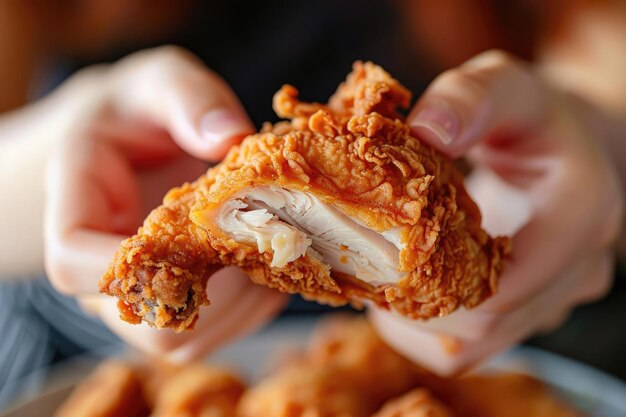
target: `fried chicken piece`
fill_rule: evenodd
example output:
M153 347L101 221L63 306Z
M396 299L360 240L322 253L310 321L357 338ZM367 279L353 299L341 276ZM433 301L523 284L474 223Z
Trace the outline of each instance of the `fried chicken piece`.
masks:
M296 88L286 85L274 96L274 108L279 116L291 119L274 125L266 124L260 133L250 136L196 182L170 191L162 205L151 213L136 235L125 241L100 282L100 292L118 297L122 319L135 323L143 320L159 328L166 327L180 331L192 327L200 305L208 303L204 288L210 275L223 265L236 265L246 272L254 282L331 305L356 304L368 299L385 308L391 307L409 317L423 319L446 315L461 306L473 308L496 291L498 279L511 242L506 238L492 238L480 227L481 213L464 188L463 177L453 162L414 137L397 109L409 107L410 93L385 71L371 63L356 63L348 78L326 104L299 102Z
M236 417L236 410L237 404L246 387L242 381L227 370L196 364L189 365L175 373L164 383L160 385L151 417Z
M453 417L454 415L450 409L435 398L432 395L427 389L419 388L411 391L397 398L391 400L384 405L381 410L371 417Z
M362 317L334 316L321 322L317 327L305 356L307 362L316 367L331 368L337 369L349 383L353 386L377 409L390 398L403 394L423 382L426 371L414 364L392 349L380 339L369 322Z
M55 413L54 417L143 417L149 415L149 407L144 397L141 377L136 367L117 361L110 360L102 364L84 381L75 389L70 396Z
M266 416L348 416L369 415L376 411L390 398L403 394L414 387L418 381L419 368L384 344L364 318L339 315L324 320L317 327L307 350L297 358L283 364L278 372L263 380L244 397L241 410L243 417Z
M558 400L545 384L531 377L519 374L499 374L468 376L456 379L439 377L414 364L390 348L376 333L368 321L362 317L332 316L319 324L304 358L314 367L337 369L340 374L361 393L361 398L376 408L389 399L390 406L382 409L389 414L401 410L406 413L397 416L428 416L425 412L431 409L425 405L423 409L417 406L424 398L424 404L441 402L445 407L433 407L432 416L451 415L462 417L548 417L581 417L577 413ZM417 387L414 395L406 394L406 400L394 401L390 399L404 394ZM414 414L410 405L416 403Z
M482 375L465 377L455 381L449 381L447 385L433 389L436 395L448 404L458 417L582 417L579 413L575 411L557 398L544 383L527 375L517 374L497 374L495 375Z
M239 405L239 417L369 417L375 410L350 383L345 381L342 374L333 368L323 368L300 362L286 367L264 379L244 394Z

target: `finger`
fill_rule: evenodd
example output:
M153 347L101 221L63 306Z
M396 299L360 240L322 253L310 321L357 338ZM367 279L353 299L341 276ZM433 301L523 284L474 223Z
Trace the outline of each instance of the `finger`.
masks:
M381 334L390 344L413 360L438 373L448 375L463 372L503 350L507 349L534 332L552 329L562 323L568 316L579 289L578 283L595 275L598 271L602 274L608 271L600 269L607 262L605 257L592 254L584 257L574 265L558 280L550 285L546 290L512 313L499 315L486 325L481 321L485 314L474 311L464 311L456 312L443 320L429 321L425 323L410 320L380 309L370 309L368 313L373 323Z
M412 361L439 375L450 375L459 371L460 362L457 358L461 355L458 351L460 347L456 339L425 329L417 328L409 322L393 316L387 311L379 309L369 309L368 316L380 336L395 350Z
M588 214L578 212L577 208L573 208L568 212L560 213L550 213L540 212L535 214L532 221L513 237L513 247L511 259L506 261L497 294L477 307L476 311L499 313L505 313L514 311L545 290L555 277L559 276L572 267L572 261L586 254L580 252L579 242L584 241L589 234L588 225L594 223L592 219L588 219ZM581 226L572 228L573 223Z
M501 312L513 311L549 284L551 278L558 275L578 253L580 242L588 241L595 246L597 235L611 237L610 233L596 233L606 221L596 214L605 207L613 207L604 187L614 188L613 177L602 156L579 123L573 123L575 103L564 99L544 86L528 67L501 53L490 52L481 55L458 68L443 74L428 89L409 117L409 121L424 139L451 156L459 156L478 142L489 144L475 149L474 155L506 181L523 189L529 198L531 219L513 238L511 259L507 261L497 294L479 307L482 311ZM586 195L580 199L581 191Z
M425 141L452 157L457 157L463 154L475 143L496 134L500 129L505 128L509 130L528 130L540 125L544 118L547 100L545 90L539 81L526 66L501 52L491 51L477 56L460 67L445 72L435 79L420 99L408 117L408 122L415 132Z
M209 70L195 57L182 49L171 47L162 47L134 55L121 62L118 69L113 74L113 91L112 95L114 106L120 114L132 114L146 117L158 125L167 129L179 146L192 155L201 159L215 161L221 159L232 145L236 144L245 136L254 132L254 127L233 92L221 78Z
M503 235L512 236L531 220L531 201L526 193L504 181L492 171L481 166L476 166L466 180L466 189L479 207L482 215L482 226L490 235L495 236Z
M415 362L438 374L446 376L458 375L468 371L490 357L512 346L537 329L538 323L528 316L530 310L520 309L511 314L504 315L494 322L486 331L480 330L475 334L470 334L470 338L464 338L454 334L454 329L449 333L414 325L409 321L403 320L384 311L376 309L370 312L370 318L380 334L392 347ZM546 312L542 310L533 310L532 314L541 315ZM459 332L467 334L466 329Z
M113 148L99 143L78 140L61 144L52 158L47 170L47 202L45 210L44 232L46 269L52 283L59 290L69 295L97 293L99 276L105 271L117 248L127 233L135 227L140 215L137 186L129 167Z

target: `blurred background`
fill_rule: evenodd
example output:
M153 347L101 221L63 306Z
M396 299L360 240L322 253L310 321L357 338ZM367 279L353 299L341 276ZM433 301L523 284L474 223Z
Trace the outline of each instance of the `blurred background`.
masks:
M0 5L0 129L8 123L14 110L37 102L76 71L88 65L113 62L134 51L165 44L175 44L191 50L231 85L258 128L265 121L277 120L271 108L271 96L286 82L297 86L306 100L325 101L356 60L372 60L386 69L418 96L437 74L487 49L501 48L529 61L540 62L554 51L564 50L573 61L581 54L609 65L626 51L626 43L601 31L604 16L613 23L615 16L624 17L624 1L560 0L520 0L503 2L496 0L393 0L248 1L100 0L1 0ZM116 337L95 319L82 312L74 300L56 293L43 274L41 223L37 215L42 198L33 187L32 203L25 227L16 220L12 230L0 230L0 252L6 254L0 260L0 410L18 396L24 376L58 362L118 342ZM626 291L625 270L617 268L615 284L609 295L601 301L577 308L565 324L555 331L525 342L589 364L626 380L626 333L622 327L626 311ZM324 313L325 308L294 297L283 315L311 315ZM16 211L11 193L1 193L0 216L9 216ZM574 39L588 35L576 50ZM0 130L0 164L4 139ZM21 263L19 269L11 266L18 257Z

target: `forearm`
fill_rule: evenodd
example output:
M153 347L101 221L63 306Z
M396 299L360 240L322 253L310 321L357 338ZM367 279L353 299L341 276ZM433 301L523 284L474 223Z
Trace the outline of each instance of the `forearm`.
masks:
M0 259L0 280L30 277L43 272L43 200L44 172L47 158L52 147L45 132L38 132L37 123L33 124L28 116L35 110L27 108L18 112L0 117L0 189L2 193L0 200Z

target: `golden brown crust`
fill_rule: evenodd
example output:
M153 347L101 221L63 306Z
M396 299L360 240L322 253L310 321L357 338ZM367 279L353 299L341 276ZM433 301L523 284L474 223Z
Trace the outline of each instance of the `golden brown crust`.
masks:
M397 109L408 107L411 93L375 64L357 62L352 72L326 105L299 102L295 87L285 86L273 97L276 113L292 120L265 126L260 133L247 137L240 146L233 148L222 162L195 183L171 192L163 205L152 213L138 234L125 242L101 283L101 291L119 297L134 314L122 313L125 319L136 322L139 317L159 327L171 327L181 331L193 324L199 306L208 302L199 289L205 285L209 275L220 265L238 265L256 282L289 293L300 293L306 298L336 305L368 299L383 307L392 307L411 318L427 318L446 315L461 306L472 308L494 293L510 243L507 238L491 238L481 228L480 212L465 190L462 175L451 161L413 136ZM236 242L218 228L214 213L230 197L246 188L270 184L311 194L378 232L398 227L404 248L400 251L399 267L407 275L396 285L369 286L328 271L327 267L311 256L303 256L281 268L270 268L272 254L259 252L254 244ZM174 275L175 268L182 269L182 275Z
M205 179L201 178L193 184L187 184L171 191L166 195L163 205L152 211L136 235L123 242L108 270L101 279L99 285L101 292L118 297L118 304L122 318L131 323L139 323L142 319L158 327L171 327L177 329L192 328L197 316L198 307L208 303L206 295L206 284L210 275L222 266L216 263L216 252L210 247L205 233L189 220L190 207L195 201L195 190L204 185Z

